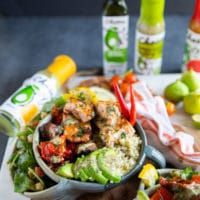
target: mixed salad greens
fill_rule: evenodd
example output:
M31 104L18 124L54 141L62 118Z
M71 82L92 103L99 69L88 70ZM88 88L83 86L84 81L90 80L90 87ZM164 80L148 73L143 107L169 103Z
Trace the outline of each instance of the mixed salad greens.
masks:
M21 193L29 191L33 191L34 192L43 190L52 186L56 183L46 176L42 170L37 163L34 156L32 148L32 139L34 131L37 125L41 119L43 119L55 104L60 105L64 102L64 100L61 96L60 98L55 99L50 102L46 103L43 108L41 113L36 116L29 125L25 127L25 129L17 134L17 139L14 151L8 161L8 163L12 177L13 177L14 191L17 192Z
M139 190L137 194L137 199L142 200L161 200L159 199L166 200L199 200L200 198L200 173L198 172L192 171L194 170L190 167L186 167L186 168L182 170L178 169L173 169L169 170L169 172L165 174L161 174L155 169L153 165L149 164L147 164L147 165L143 167L142 171L140 172L139 177L144 185L145 186L144 190Z

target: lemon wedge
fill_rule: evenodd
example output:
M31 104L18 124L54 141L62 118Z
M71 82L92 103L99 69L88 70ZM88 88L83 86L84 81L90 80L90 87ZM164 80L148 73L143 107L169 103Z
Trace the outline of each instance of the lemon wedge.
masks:
M72 89L69 91L69 95L70 94L75 97L80 99L81 100L89 100L93 102L94 103L98 102L97 101L97 97L95 93L96 92L93 92L90 88L84 87L76 87Z
M151 187L155 185L156 181L157 181L159 176L158 177L158 173L156 169L152 164L148 163L149 164L144 165L141 171L138 176L141 180L143 184L147 187Z
M93 87L90 87L90 91L91 89L96 95L97 100L100 101L105 101L109 100L113 101L117 101L117 100L114 94L108 90L100 87L95 86L91 86Z

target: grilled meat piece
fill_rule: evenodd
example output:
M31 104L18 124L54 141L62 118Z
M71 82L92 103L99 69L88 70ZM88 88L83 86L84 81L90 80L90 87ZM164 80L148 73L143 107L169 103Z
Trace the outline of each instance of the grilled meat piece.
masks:
M90 142L78 144L75 151L77 155L78 154L87 154L96 150L97 150L97 146L96 143L95 143L91 141L88 141Z
M76 124L80 123L80 121L71 114L69 114L63 113L62 121L62 125L65 126Z
M118 122L118 120L121 116L121 114L118 103L117 102L109 101L98 101L98 102L95 106L96 113L97 115L97 119L96 124L98 127L99 128L106 125L111 126L115 126Z
M91 136L92 132L91 126L89 122L80 122L76 124L72 124L70 125L64 126L64 134L67 140L71 142L78 143L84 142L84 143L89 141Z
M120 118L115 126L102 126L99 133L100 137L104 144L108 147L113 147L115 143L116 145L120 139L127 138L131 138L135 134L135 130L128 120L127 120L124 118Z
M64 109L64 113L69 114L69 113L73 114L76 118L83 122L86 122L91 120L94 116L95 115L93 105L92 103L86 100L85 101L81 101L77 99L73 98L71 98L65 105Z
M50 122L49 122L45 124L39 128L39 131L41 139L41 140L45 141L43 140L50 140L57 136L62 134L63 130L63 128L59 125L54 124Z
M55 124L58 125L61 123L62 119L62 112L63 112L62 108L57 107L59 106L54 106L52 109L51 113L52 119L51 121Z

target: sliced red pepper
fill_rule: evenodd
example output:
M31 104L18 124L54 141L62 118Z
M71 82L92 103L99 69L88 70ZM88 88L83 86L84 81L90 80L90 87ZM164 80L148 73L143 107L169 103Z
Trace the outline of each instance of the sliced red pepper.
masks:
M44 141L45 142L40 142L40 145L41 157L48 162L51 162L51 156L56 155L57 155L57 150L55 146L52 142L48 142Z
M199 184L200 184L200 175L193 175L191 180Z
M163 187L159 188L151 197L150 200L161 200L159 199L166 200L172 200L173 199L173 195L166 189Z
M130 119L129 120L132 125L135 125L136 119L136 110L134 92L132 85L131 83L130 86L130 98L131 104L130 115Z
M117 82L115 82L117 81L113 82L113 85L114 91L120 105L121 111L125 118L129 120L129 111L127 107L127 105L124 99L119 87Z

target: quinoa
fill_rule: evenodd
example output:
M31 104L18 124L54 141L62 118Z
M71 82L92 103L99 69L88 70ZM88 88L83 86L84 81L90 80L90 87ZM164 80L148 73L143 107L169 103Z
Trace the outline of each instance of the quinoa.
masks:
M123 175L124 175L130 171L135 165L136 164L140 154L141 144L142 143L141 139L138 135L134 134L135 135L129 138L120 139L118 144L116 144L113 148L113 150L117 152L116 163L116 167L120 170L120 174Z

